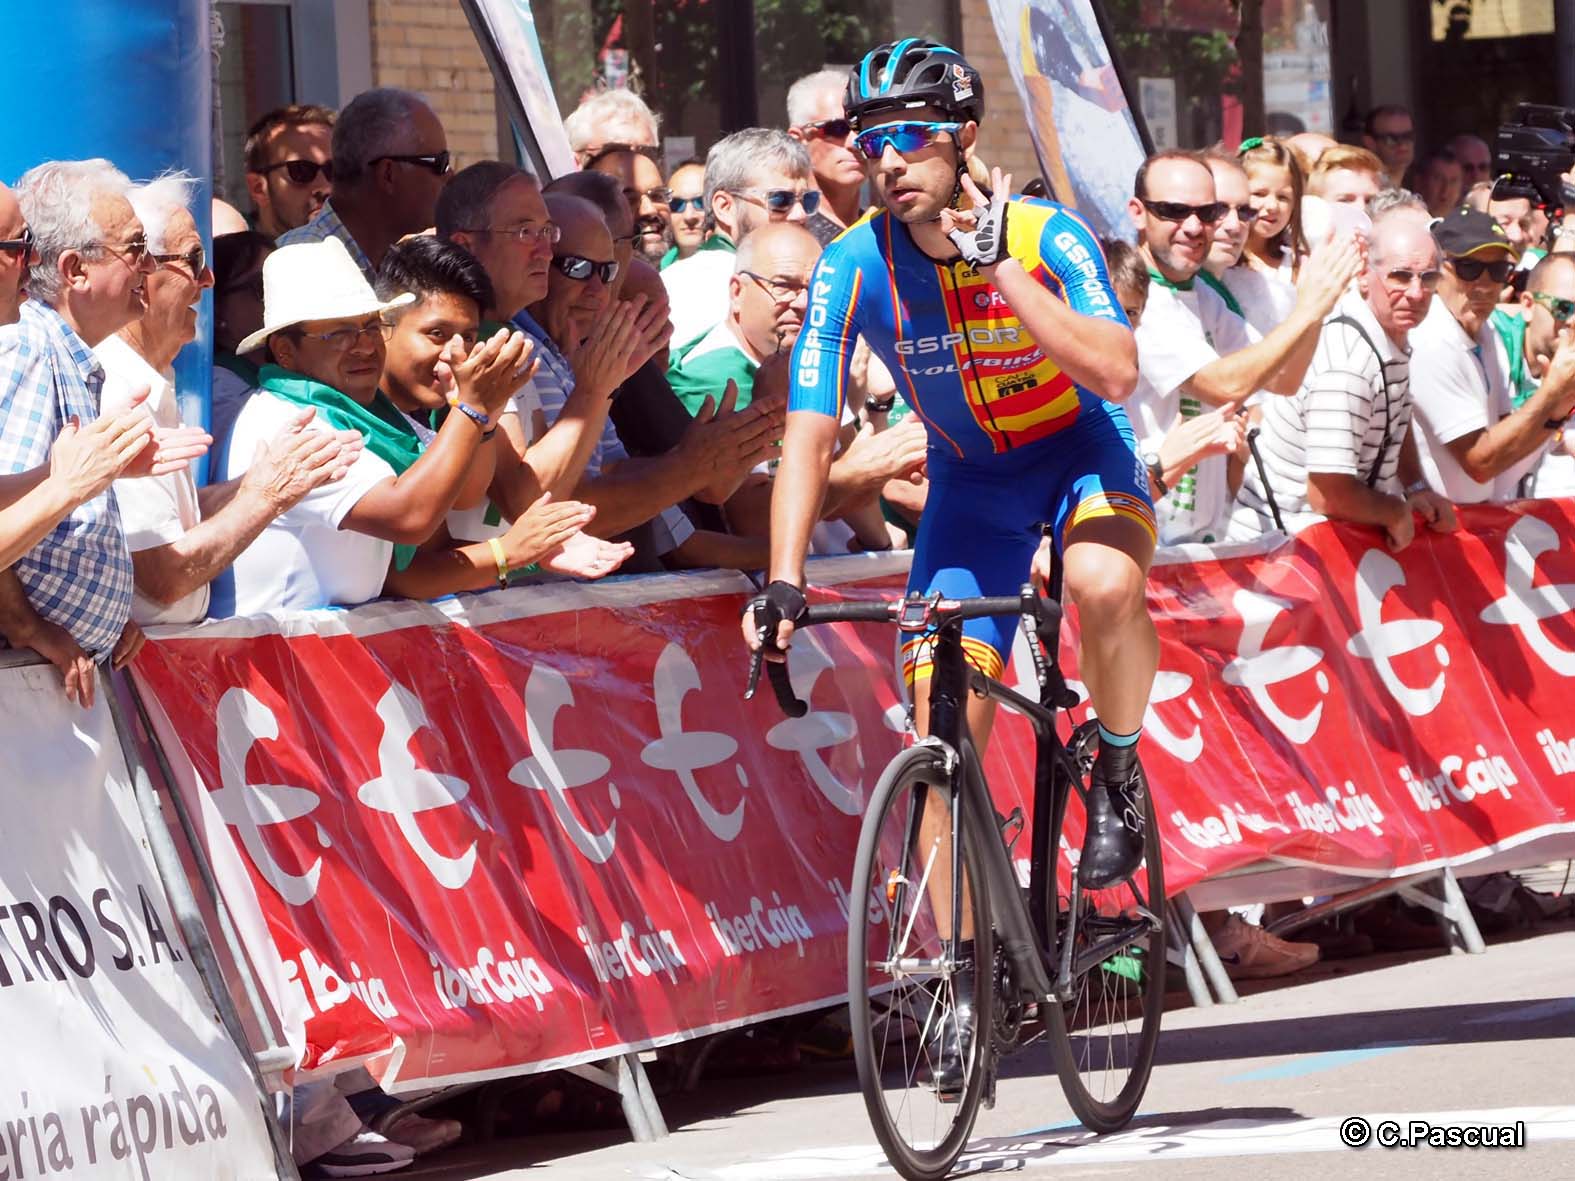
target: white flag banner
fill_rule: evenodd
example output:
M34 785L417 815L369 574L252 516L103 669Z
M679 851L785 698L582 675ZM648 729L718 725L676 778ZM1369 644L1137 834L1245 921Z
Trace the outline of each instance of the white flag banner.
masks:
M0 1040L0 1178L40 1178L235 1181L275 1178L273 1155L252 1076L207 998L158 877L109 710L101 698L89 712L68 703L52 667L0 668L0 748L5 752L0 790Z

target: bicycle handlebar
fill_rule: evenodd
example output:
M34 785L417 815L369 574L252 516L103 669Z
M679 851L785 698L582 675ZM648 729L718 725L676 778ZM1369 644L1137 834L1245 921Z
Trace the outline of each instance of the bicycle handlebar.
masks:
M893 601L827 603L807 606L795 626L795 630L830 623L853 622L899 623L910 613L917 613L907 630L919 630L920 613L924 627L937 620L941 623L1004 615L1017 615L1031 619L1037 636L1047 643L1058 643L1061 617L1061 604L1025 584L1017 596L979 597L953 600L934 597L927 599L910 598ZM782 713L793 718L804 717L809 707L794 693L785 661L765 661L763 647L752 652L745 699L753 698L763 665Z

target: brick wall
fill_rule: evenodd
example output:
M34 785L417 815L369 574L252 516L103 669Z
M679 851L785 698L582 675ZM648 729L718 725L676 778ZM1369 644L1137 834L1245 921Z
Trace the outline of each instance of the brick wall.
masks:
M498 120L492 78L461 6L451 0L370 0L370 29L373 83L378 86L393 86L413 90L426 96L445 126L449 148L454 153L456 170L476 161L498 156Z
M1021 98L1012 77L991 17L988 0L960 0L962 39L961 52L983 77L986 91L986 117L981 129L978 151L985 162L1012 174L1014 189L1018 190L1040 172Z

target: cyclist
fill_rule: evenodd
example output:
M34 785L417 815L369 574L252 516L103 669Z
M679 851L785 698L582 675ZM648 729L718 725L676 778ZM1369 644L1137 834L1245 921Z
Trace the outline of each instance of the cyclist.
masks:
M985 194L967 174L985 104L981 76L954 49L912 37L872 50L850 73L844 104L871 183L883 204L829 244L812 275L810 305L792 358L792 395L772 503L770 583L744 616L745 639L758 649L757 613L770 655L781 660L804 602L804 558L827 484L854 342L861 335L892 372L903 397L930 432L929 495L917 536L908 587L951 597L1015 594L1026 571L1040 585L1048 578L1052 545L1060 550L1064 588L1080 614L1080 666L1101 730L1078 878L1086 888L1109 888L1132 874L1141 860L1143 804L1135 750L1159 654L1143 591L1156 537L1147 476L1121 403L1137 382L1136 348L1092 231L1074 211L1052 202L1009 196L1009 179L992 172L993 193ZM1000 676L1011 650L1015 619L970 620L963 641L970 659L987 675ZM904 674L913 691L916 725L926 731L930 645L921 638L904 645ZM969 729L982 750L993 722L993 702L973 697L967 706ZM944 1046L935 1082L943 1094L961 1068L959 1047ZM960 964L970 956L971 931L963 930L953 952ZM942 804L932 823L940 840L948 833ZM950 881L932 881L949 898Z

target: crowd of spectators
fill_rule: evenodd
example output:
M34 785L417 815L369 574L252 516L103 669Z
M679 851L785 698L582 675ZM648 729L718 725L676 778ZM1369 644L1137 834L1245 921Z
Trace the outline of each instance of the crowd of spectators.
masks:
M527 581L688 567L764 567L774 463L788 402L788 364L820 251L863 213L863 171L841 103L844 75L822 70L788 90L788 128L739 130L665 173L656 118L633 93L614 90L591 96L565 122L581 170L548 182L496 159L454 171L442 121L420 96L391 88L364 92L340 111L293 105L260 119L245 143L247 218L218 205L211 252L197 230L194 178L176 173L135 184L105 159L39 164L0 197L0 636L54 663L72 700L92 704L96 663L133 660L145 625L357 604L385 595L428 598ZM1244 539L1329 518L1378 528L1397 551L1422 527L1453 530L1456 505L1575 493L1575 458L1562 425L1575 407L1575 227L1494 186L1486 144L1464 133L1419 154L1409 111L1378 107L1357 146L1310 134L1152 156L1137 173L1130 209L1134 240L1105 243L1114 283L1136 335L1141 380L1129 406L1165 545ZM906 546L924 510L926 437L879 360L859 348L816 548L829 554ZM341 1084L297 1091L298 1149L327 1171L396 1169L452 1133L440 1120L407 1123L405 1145L370 1134ZM209 430L183 425L173 361L197 333L197 306L213 289L215 356ZM1209 918L1249 976L1301 967L1319 950L1277 940L1236 916ZM210 480L199 485L191 465L207 451Z

